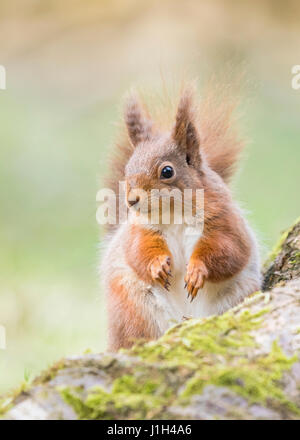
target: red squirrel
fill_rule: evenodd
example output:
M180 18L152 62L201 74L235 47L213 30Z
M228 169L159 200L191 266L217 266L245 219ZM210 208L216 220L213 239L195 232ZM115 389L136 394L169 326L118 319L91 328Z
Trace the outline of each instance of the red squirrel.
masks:
M196 318L222 313L241 302L245 297L259 289L261 283L259 253L255 235L245 220L241 211L233 200L228 184L242 147L240 141L233 135L228 112L216 108L204 115L196 109L193 89L186 87L181 94L172 126L167 131L159 129L151 120L149 115L137 96L132 94L127 99L124 113L125 133L115 149L116 154L111 167L110 187L118 193L118 181L126 181L126 193L124 198L128 211L128 220L122 224L113 225L107 235L101 270L107 301L109 350L115 351L122 347L129 348L138 337L147 340L158 338L172 325L190 317ZM138 211L136 200L132 201L132 196L137 188L142 189L147 202L151 201L151 189L178 189L181 193L187 188L204 190L204 224L191 234L187 233L189 225L184 222L176 224L171 220L169 224L154 224L139 221L145 215L149 221L149 203L146 212Z

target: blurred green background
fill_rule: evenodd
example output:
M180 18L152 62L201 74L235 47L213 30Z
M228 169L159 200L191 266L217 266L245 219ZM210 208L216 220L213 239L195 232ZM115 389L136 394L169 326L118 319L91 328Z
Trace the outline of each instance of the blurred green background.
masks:
M7 350L0 350L0 393L31 377L58 357L79 353L88 348L98 351L105 349L105 309L97 272L101 233L95 219L96 205L95 199L106 164L106 158L114 139L122 95L132 85L137 84L156 91L161 89L164 82L174 84L183 77L198 77L200 83L212 73L219 75L229 65L233 72L246 71L245 97L240 107L243 117L240 126L248 139L247 158L234 184L234 193L249 213L248 218L260 235L263 257L283 229L299 216L300 162L300 92L291 88L291 67L300 63L300 7L297 1L274 1L166 0L144 2L136 0L39 0L2 0L0 6L0 63L7 68L7 89L0 93L0 324L6 326Z

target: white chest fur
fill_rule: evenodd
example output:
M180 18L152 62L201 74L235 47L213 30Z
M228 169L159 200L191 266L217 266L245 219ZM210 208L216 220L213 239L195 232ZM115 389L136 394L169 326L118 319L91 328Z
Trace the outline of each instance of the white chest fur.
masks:
M165 239L170 250L172 256L173 264L173 275L180 275L180 274L184 276L187 264L192 254L194 248L197 242L201 236L201 232L191 228L184 225L169 225L162 231Z
M199 309L198 298L191 304L187 297L187 291L184 287L184 279L186 272L186 268L195 246L201 235L201 231L190 228L184 225L168 225L161 231L164 237L170 250L172 258L172 276L170 280L171 284L169 292L162 288L156 286L153 290L158 305L162 315L161 317L162 321L161 326L163 331L171 325L182 320L182 319L192 317L198 317L202 315Z
M162 232L170 250L172 258L172 273L171 284L169 292L161 287L152 287L154 298L156 304L155 311L156 321L162 333L173 324L180 322L185 318L195 318L208 316L221 313L234 306L242 300L247 295L255 291L259 285L260 276L259 267L259 259L256 244L250 229L248 237L252 238L252 250L249 261L244 269L232 277L219 283L205 282L204 288L199 290L197 295L192 304L187 297L187 291L184 287L184 279L187 265L197 242L201 236L201 232L196 230L192 231L185 226L169 225Z

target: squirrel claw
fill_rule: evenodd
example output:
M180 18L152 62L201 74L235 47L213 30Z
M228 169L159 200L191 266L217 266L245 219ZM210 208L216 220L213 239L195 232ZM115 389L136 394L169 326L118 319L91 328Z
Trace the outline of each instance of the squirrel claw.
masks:
M164 287L168 292L169 290L170 285L171 285L169 281L167 280L164 285Z
M168 291L171 284L170 283L169 278L171 275L171 271L170 267L171 263L171 259L169 256L165 255L159 255L158 257L154 258L149 268L150 270L151 277L154 282L158 282L160 284Z
M196 262L190 261L187 268L187 273L185 279L185 288L187 288L188 294L187 299L191 298L190 299L191 304L198 293L199 289L203 288L205 280L207 276L207 270L204 264L200 261Z
M190 303L192 303L194 299L195 299L197 295L198 289L195 289L194 290L192 295L191 293L191 298ZM195 295L194 292L195 290L196 290Z

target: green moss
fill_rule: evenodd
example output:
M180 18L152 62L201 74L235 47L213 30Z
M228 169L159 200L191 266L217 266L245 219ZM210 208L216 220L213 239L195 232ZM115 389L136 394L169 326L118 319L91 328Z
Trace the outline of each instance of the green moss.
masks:
M285 395L280 387L279 382L283 375L284 371L288 370L297 359L297 357L287 358L283 353L281 349L275 341L270 352L267 356L260 357L251 362L246 359L239 359L231 365L226 365L220 364L213 368L205 366L193 377L189 380L182 394L182 398L186 399L195 394L200 394L206 384L213 384L217 386L225 386L244 397L251 403L265 404L270 401L276 406L283 406L300 415L300 411L295 404L286 399Z
M286 399L278 383L284 371L290 368L295 359L287 359L276 344L267 356L249 360L249 348L254 347L256 343L251 331L259 329L262 325L267 308L254 313L247 307L269 303L270 295L257 292L239 306L220 316L213 316L202 320L191 319L173 327L160 339L143 344L139 342L129 350L122 351L126 356L119 361L117 356L107 355L95 360L86 356L76 363L76 369L87 368L97 369L107 372L107 383L105 389L99 386L86 389L82 387L63 387L58 389L65 402L72 407L80 419L119 419L126 418L135 419L144 418L151 419L172 417L165 409L173 406L189 404L193 395L201 393L205 385L210 384L226 387L243 396L250 402L258 402L265 405L269 398L276 404L284 406L295 413L298 409ZM35 385L48 384L63 368L74 367L74 361L62 360L42 374L34 383ZM13 400L1 399L0 404L0 414L7 410Z
M0 419L11 407L13 401L13 397L2 397L4 398L0 398Z
M82 393L82 389L79 387L72 388L72 389L68 387L61 387L58 389L61 395L65 402L71 406L79 417L85 418L86 412L85 414L86 408L86 407L84 403Z
M65 367L65 360L60 360L59 362L55 363L52 367L45 371L32 382L30 372L27 370L24 371L24 379L18 387L2 397L0 395L0 418L5 415L6 412L12 407L14 402L16 398L25 393L30 389L32 385L36 385L46 383L51 380L57 375L58 371Z
M121 350L117 356L109 354L98 359L88 356L75 362L77 374L82 369L101 370L106 381L105 389L99 386L90 388L78 387L62 387L58 389L65 402L72 407L80 419L163 419L174 418L168 408L190 405L194 395L202 393L205 386L209 384L219 387L224 387L245 398L249 405L255 404L264 405L292 418L300 415L300 408L286 397L282 383L283 374L291 368L297 357L287 358L275 341L269 354L255 356L257 343L254 337L255 331L262 327L265 315L272 309L272 294L256 292L239 306L220 316L213 316L203 319L191 319L174 326L159 339L146 343L139 341L129 350ZM47 371L38 379L37 384L50 382L60 369L69 367L68 361L62 361ZM285 232L273 253L272 259L277 256L292 228ZM300 262L300 252L295 250L289 262L293 264ZM7 402L0 403L0 408L7 408ZM245 418L248 414L241 412L238 417ZM74 368L74 360L69 366ZM253 312L256 308L260 311Z
M30 387L31 383L29 379L29 377L26 381L26 379L15 389L3 396L1 397L0 395L0 418L4 416L6 413L12 406L15 399L23 393L25 393Z
M77 414L79 419L120 419L127 417L138 419L147 417L151 417L151 412L155 416L162 407L167 404L171 395L167 391L162 382L157 382L150 380L138 382L133 376L125 375L114 381L111 392L107 392L100 387L94 387L90 389L86 398L84 398L80 389L76 389L64 388L60 390L63 399L70 405L71 405Z
M300 252L295 252L290 259L290 264L294 266L298 266L300 263Z
M257 403L264 405L271 401L274 406L299 414L299 409L285 397L279 382L284 372L295 362L295 358L287 359L278 345L274 343L271 352L267 355L250 360L248 355L249 347L255 347L255 341L251 331L261 327L266 309L253 313L247 308L247 304L264 301L267 296L257 292L242 308L238 307L220 316L216 316L201 320L189 320L172 328L160 339L146 344L137 344L131 350L123 351L127 354L136 356L143 361L130 367L127 372L113 381L109 392L100 387L92 388L84 395L81 390L68 388L59 390L65 401L72 406L81 419L161 418L164 412L164 418L168 417L164 409L173 405L188 405L193 395L201 394L205 385L212 384L228 388L246 398L250 404Z
M206 319L198 320L189 320L180 325L173 327L160 339L144 345L137 345L131 349L131 354L137 355L149 362L153 362L162 361L170 366L178 366L180 365L191 368L197 368L208 355L215 356L220 355L227 356L236 356L255 343L249 332L257 328L261 325L261 318L267 312L267 308L254 314L247 309L243 311L238 313L228 312L220 316L213 316Z
M247 309L242 311L234 310L221 316L198 320L189 320L180 325L171 328L161 339L143 345L138 344L126 353L143 359L143 364L134 367L130 374L126 374L114 380L109 393L100 387L90 389L85 397L79 389L64 388L60 390L61 394L66 402L72 406L80 418L86 419L135 418L153 418L162 412L163 408L177 402L186 403L187 398L202 391L204 384L213 383L240 390L237 384L237 378L245 382L244 392L250 399L255 393L254 375L258 372L258 365L253 371L253 375L246 376L247 349L255 344L251 331L261 326L263 315L268 311L265 309L253 314ZM249 302L259 300L261 294L256 294ZM230 363L235 359L241 359L240 363L236 365ZM176 380L171 379L174 371L176 372ZM227 364L227 369L221 366ZM185 391L179 391L183 386ZM274 359L274 349L272 355ZM271 390L266 389L266 393Z
M41 373L40 376L38 376L34 382L35 385L39 384L46 383L54 379L58 373L58 372L64 368L65 368L65 362L62 358L61 360L57 362L52 366L46 370Z

